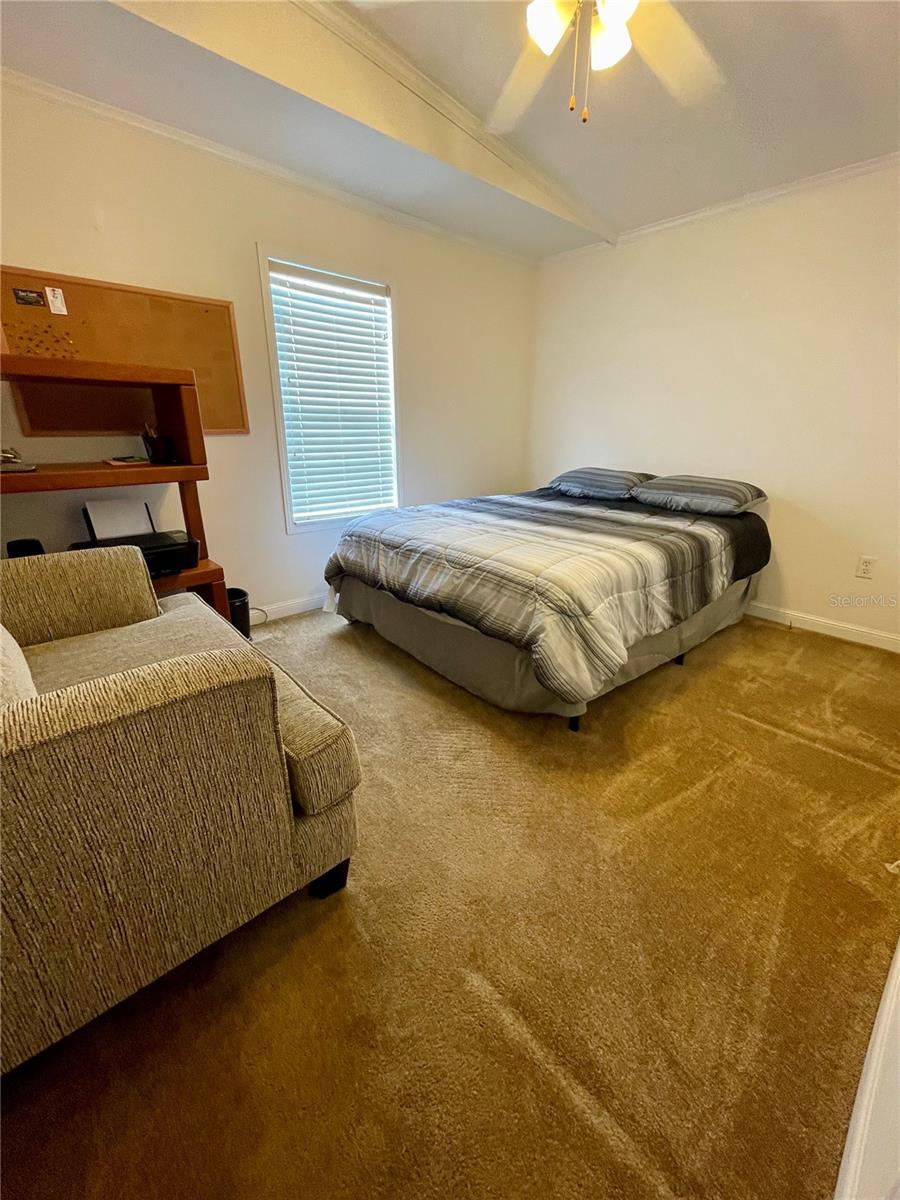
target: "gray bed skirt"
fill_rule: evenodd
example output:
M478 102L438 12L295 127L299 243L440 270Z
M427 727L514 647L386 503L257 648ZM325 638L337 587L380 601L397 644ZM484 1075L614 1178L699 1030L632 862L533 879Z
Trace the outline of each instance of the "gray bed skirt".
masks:
M344 576L336 612L348 620L369 624L382 636L456 684L497 706L515 711L555 714L568 717L582 715L587 709L585 703L569 704L542 686L535 677L529 652L484 634L457 619L401 601L384 590L373 588L353 577ZM673 628L636 643L630 650L627 661L596 696L601 696L692 649L718 631L741 620L755 592L756 576L732 584L721 597Z

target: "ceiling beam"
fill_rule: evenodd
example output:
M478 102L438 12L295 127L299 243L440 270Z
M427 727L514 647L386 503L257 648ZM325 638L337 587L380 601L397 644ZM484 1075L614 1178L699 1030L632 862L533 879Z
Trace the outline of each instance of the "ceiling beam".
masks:
M410 146L577 227L592 232L596 240L615 243L617 231L570 196L561 187L501 139L489 133L482 122L430 80L393 47L336 4L281 0L260 4L250 0L236 0L227 4L210 4L200 0L113 0L118 6L155 25L404 144Z

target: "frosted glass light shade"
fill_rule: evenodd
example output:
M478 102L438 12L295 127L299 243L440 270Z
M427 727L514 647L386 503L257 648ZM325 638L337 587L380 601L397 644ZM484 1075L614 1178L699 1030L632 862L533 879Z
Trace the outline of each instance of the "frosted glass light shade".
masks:
M592 20L591 41L591 70L606 70L620 61L631 49L632 41L625 23L604 25L596 14Z
M526 11L526 20L528 33L545 55L549 56L557 47L571 20L574 4L565 4L552 0L531 0Z

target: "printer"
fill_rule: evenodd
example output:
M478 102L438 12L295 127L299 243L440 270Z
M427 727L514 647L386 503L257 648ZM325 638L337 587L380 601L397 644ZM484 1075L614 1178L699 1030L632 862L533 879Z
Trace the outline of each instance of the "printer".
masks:
M181 530L157 531L148 505L139 501L125 500L97 501L85 505L82 510L90 540L71 544L70 549L75 550L124 545L134 545L140 549L146 561L149 573L154 578L174 574L197 567L199 559L199 542Z

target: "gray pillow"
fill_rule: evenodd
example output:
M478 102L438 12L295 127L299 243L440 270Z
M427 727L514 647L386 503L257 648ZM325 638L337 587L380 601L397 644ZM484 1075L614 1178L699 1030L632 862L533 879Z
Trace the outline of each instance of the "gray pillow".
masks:
M685 475L655 477L633 488L631 497L646 504L678 511L725 515L736 515L767 499L766 494L756 486L742 481Z
M5 704L36 697L37 693L29 667L21 648L13 636L4 626L0 625L0 703Z
M566 472L553 479L549 486L555 490L573 497L607 499L628 499L635 486L654 477L650 474L631 471L585 467Z

